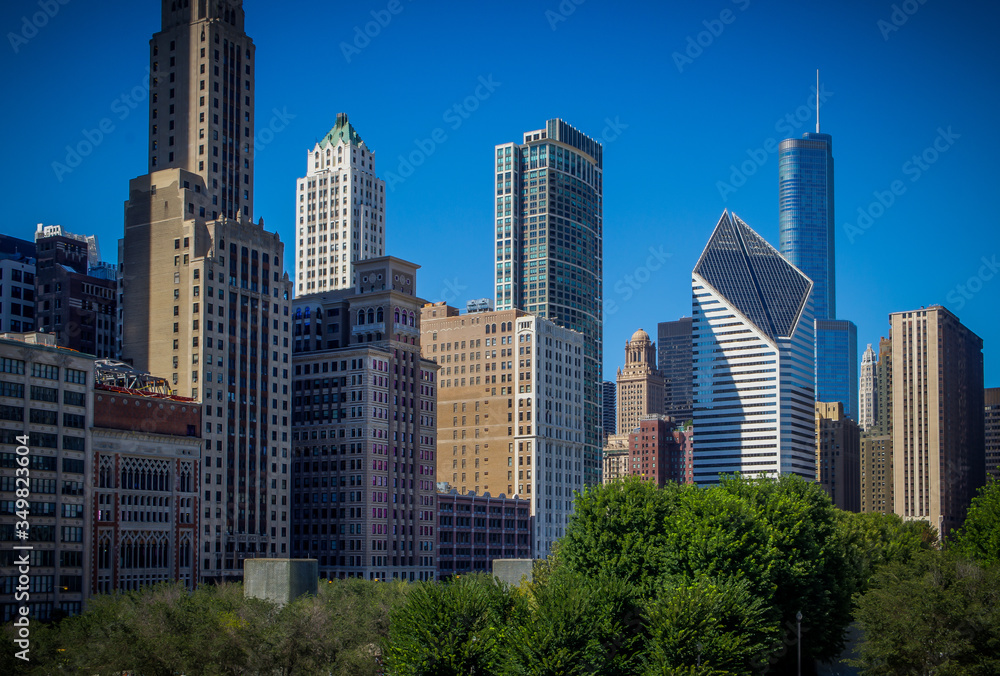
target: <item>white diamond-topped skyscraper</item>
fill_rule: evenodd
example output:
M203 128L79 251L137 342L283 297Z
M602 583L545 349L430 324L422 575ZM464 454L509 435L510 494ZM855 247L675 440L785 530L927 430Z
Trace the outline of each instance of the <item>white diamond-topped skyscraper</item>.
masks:
M584 375L583 422L579 440L586 444L583 460L585 483L592 486L600 483L600 451L603 435L601 419L603 328L603 145L559 119L549 119L544 128L523 133L523 142L495 146L495 203L495 310L519 309L547 318L560 326L582 332L585 340L585 356L581 367Z
M253 221L254 45L243 29L244 14L241 0L216 0L211 3L162 0L162 29L150 39L149 173L130 180L123 238L120 242L122 303L122 357L136 368L168 379L173 393L198 399L202 407L202 440L203 499L194 526L198 534L197 561L201 578L215 580L242 577L243 558L289 556L289 384L290 354L289 309L292 285L283 267L284 246L278 236Z
M774 475L792 473L815 479L812 281L739 218L724 211L692 274L694 427L697 437L693 458L695 484L705 485L717 484L720 474Z

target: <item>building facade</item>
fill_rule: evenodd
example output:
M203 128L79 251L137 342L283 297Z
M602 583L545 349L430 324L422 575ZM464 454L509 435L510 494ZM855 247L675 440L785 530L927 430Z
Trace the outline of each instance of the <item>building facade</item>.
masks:
M533 520L532 553L538 558L548 557L552 543L564 534L573 506L573 494L586 486L585 373L585 336L542 318L515 309L459 314L455 308L433 303L423 308L422 331L424 355L439 364L438 478L463 492L511 495L530 500Z
M692 353L692 334L693 320L688 316L675 321L658 323L658 363L659 369L665 380L665 405L664 412L679 421L690 420L693 414L692 385L693 374L691 357Z
M877 415L878 377L878 363L877 356L870 342L862 356L859 385L858 418L859 427L864 431L870 430L874 427Z
M985 449L987 477L996 480L1000 480L1000 388L987 388L984 393L985 415Z
M861 436L860 479L860 490L861 494L860 511L887 514L894 514L893 489L893 467L892 434L867 433Z
M36 256L34 243L0 234L0 332L10 332L14 333L29 332L35 330L35 314L36 310L35 293Z
M290 524L289 483L290 414L288 409L291 360L289 315L292 286L282 264L284 247L278 236L253 221L254 45L243 29L244 17L241 0L200 3L162 2L162 29L150 40L149 174L130 180L124 235L119 245L122 304L122 359L140 370L167 376L173 393L198 399L203 405L203 471L205 475L200 538L200 578L212 580L240 578L246 557L287 557Z
M602 428L605 438L616 433L617 410L616 403L616 392L617 386L615 382L611 381L602 381Z
M941 305L890 314L892 353L892 414L894 510L905 520L926 520L945 537L964 522L968 507L977 490L985 483L984 404L982 339L962 324L956 316Z
M640 477L644 480L651 481L659 487L664 487L668 482L685 483L687 476L687 448L681 443L683 431L676 435L675 422L668 416L656 414L642 416L637 427L629 434L628 449L628 474Z
M816 437L816 480L828 495L835 506L842 510L856 512L861 511L861 448L860 431L856 423L845 415L843 403L839 402L815 402Z
M93 465L92 487L88 494L92 504L92 572L91 587L96 594L126 591L161 582L181 582L187 589L194 589L199 579L198 532L201 459L201 407L196 400L166 395L146 389L135 389L97 383L92 393L94 416L91 438ZM98 361L98 381L101 377L101 365Z
M88 393L94 378L94 357L55 346L55 338L44 333L12 334L0 334L0 467L5 468L0 477L0 589L0 621L7 623L15 618L22 603L13 599L19 583L19 560L26 555L30 566L27 602L30 618L44 621L81 613L82 605L91 593L92 507L86 497L86 487L93 483L88 430L93 420L92 401ZM20 521L28 521L27 538L18 538ZM17 500L28 500L27 519ZM31 550L13 550L18 546L29 546ZM27 478L27 488L17 480Z
M463 495L453 488L449 490L439 489L437 497L437 540L438 580L457 575L478 572L492 572L492 562L497 559L532 558L531 546L532 532L529 500L512 497L492 497L489 493L479 494L471 491Z
M639 426L639 422L644 416L662 414L664 405L664 378L657 369L656 346L644 330L638 329L625 344L625 365L617 371L617 429L620 434L629 434Z
M702 486L717 483L720 474L739 472L751 475L798 474L811 480L815 478L814 343L811 301L812 282L739 218L726 212L722 215L692 274L694 393L694 428L698 436L694 454L694 482Z
M385 256L385 183L375 175L374 155L348 120L346 113L338 113L334 127L307 153L307 173L297 181L296 202L296 290L298 295L353 288L356 282L353 267L357 260Z
M858 372L857 327L852 321L838 319L815 319L816 357L816 393L817 401L843 403L845 416L857 420L858 390Z
M37 247L36 274L36 324L39 329L55 335L58 345L103 358L110 358L117 355L117 284L115 267L101 263L95 237L84 237L67 232L59 226L42 227L40 223L34 239Z
M596 485L600 480L601 465L600 452L602 437L600 410L603 354L603 146L560 119L550 119L544 128L523 133L523 142L498 145L495 149L496 198L495 207L495 309L500 310L521 309L583 334L585 339L583 417L585 426L583 463L586 485Z
M294 507L291 550L294 558L317 558L321 578L343 578L433 580L437 572L435 542L438 366L421 356L420 310L424 302L416 296L416 265L390 256L356 262L357 283L354 288L300 297L294 303L294 377L292 390Z

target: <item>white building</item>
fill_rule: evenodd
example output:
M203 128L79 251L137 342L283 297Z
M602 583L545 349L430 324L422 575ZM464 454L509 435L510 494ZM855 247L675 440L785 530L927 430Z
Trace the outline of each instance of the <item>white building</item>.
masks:
M35 247L33 243L5 235L0 235L0 332L29 332L35 329L35 274L36 270Z
M877 411L877 355L869 343L862 357L859 390L859 425L863 431L867 431L873 427L876 421Z
M740 473L752 475L798 474L811 480L815 478L814 337L811 298L813 282L739 218L725 211L692 273L694 338L694 427L697 432L693 458L695 484L716 484L720 474Z
M385 183L375 175L373 154L350 123L345 113L338 113L335 126L308 152L306 176L297 181L295 275L297 296L355 287L354 263L360 260L383 256L385 252L384 220L385 212Z

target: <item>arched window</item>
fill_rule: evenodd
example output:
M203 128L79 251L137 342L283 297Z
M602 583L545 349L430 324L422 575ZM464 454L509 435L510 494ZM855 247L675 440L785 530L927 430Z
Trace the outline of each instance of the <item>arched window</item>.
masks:
M414 327L415 327L415 320L414 313L410 311L409 316L409 326Z
M399 309L395 307L394 312L394 322L395 324L399 324L400 320L400 316Z
M486 324L485 329L486 334L488 335L491 333L490 326L489 324Z
M492 333L496 334L497 330L496 324L492 324Z
M381 324L384 320L384 315L383 310L380 306L377 310L376 315L376 322Z
M375 315L373 309L368 309L367 317L369 325L375 322Z
M365 315L364 310L360 310L358 311L357 322L360 326L361 325L365 323Z

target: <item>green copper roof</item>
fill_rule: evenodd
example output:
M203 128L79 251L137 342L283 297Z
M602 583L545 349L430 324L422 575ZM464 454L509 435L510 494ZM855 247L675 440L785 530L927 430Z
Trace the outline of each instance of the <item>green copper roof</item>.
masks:
M352 145L359 146L364 143L360 136L348 120L347 113L338 113L334 127L328 133L318 144L324 148L327 144L336 145L340 140L344 140Z

